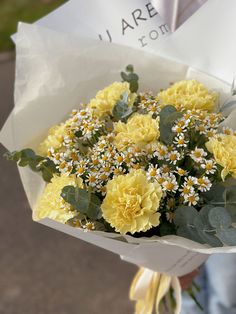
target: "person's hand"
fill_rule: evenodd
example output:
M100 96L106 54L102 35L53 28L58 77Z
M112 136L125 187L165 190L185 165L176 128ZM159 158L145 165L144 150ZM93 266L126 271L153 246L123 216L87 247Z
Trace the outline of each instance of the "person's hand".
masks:
M192 282L196 276L198 276L200 271L198 270L200 269L197 269L192 272L188 274L181 277L179 277L180 283L181 286L183 290L187 290L191 286Z

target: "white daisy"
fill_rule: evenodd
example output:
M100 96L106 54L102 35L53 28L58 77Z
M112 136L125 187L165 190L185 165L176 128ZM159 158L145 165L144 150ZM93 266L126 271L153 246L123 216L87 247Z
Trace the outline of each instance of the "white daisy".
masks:
M188 173L188 171L183 169L184 168L176 167L176 171L175 172L180 176L186 176Z
M188 185L185 183L184 183L179 190L181 193L181 195L184 199L193 193L194 193L194 189L193 187Z
M148 169L147 172L147 176L148 180L152 179L153 178L157 178L159 174L159 173L158 165L155 165L155 166L151 164Z
M167 160L171 163L175 165L181 158L181 154L176 150L174 150L168 153Z
M223 127L223 133L227 135L233 135L234 133L234 131L228 127Z
M183 133L187 131L185 123L183 121L179 121L177 124L172 127L172 131L178 134L179 134Z
M197 184L197 178L193 176L188 176L183 180L185 181L184 184L185 184L190 187L191 187Z
M186 138L185 140L184 134L180 134L179 136L175 137L174 142L175 145L176 143L177 147L187 147L187 145L189 142Z
M204 176L197 179L197 184L199 185L198 189L202 192L204 192L209 191L212 185L211 181L207 178L209 177Z
M162 184L163 189L166 191L176 193L177 189L178 191L179 186L177 182L176 177L172 174L168 175L170 176L166 176L164 182Z
M205 163L201 164L201 167L205 170L206 174L214 174L216 172L217 168L216 163L215 161L211 159L212 160L205 160Z
M191 193L185 196L184 201L184 203L188 203L188 206L195 205L193 206L197 205L198 201L199 201L199 197L198 193L194 192Z
M168 149L167 146L163 145L160 145L154 153L153 155L159 159L160 160L165 160L163 159L167 158L168 153Z
M205 156L206 158L207 154L203 149L199 148L196 147L194 151L193 149L190 154L190 156L195 162L199 163L203 162Z

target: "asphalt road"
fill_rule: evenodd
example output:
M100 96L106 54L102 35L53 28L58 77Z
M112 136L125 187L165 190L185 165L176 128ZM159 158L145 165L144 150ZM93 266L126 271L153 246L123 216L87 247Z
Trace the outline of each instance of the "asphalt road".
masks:
M120 257L91 245L33 222L31 218L31 211L19 179L18 173L15 165L1 158L5 150L1 145L0 150L0 285L0 314L133 314L133 305L128 298L128 291L131 280L136 271L136 267L120 260ZM13 96L14 64L12 60L2 61L0 57L0 128L2 126L13 106Z

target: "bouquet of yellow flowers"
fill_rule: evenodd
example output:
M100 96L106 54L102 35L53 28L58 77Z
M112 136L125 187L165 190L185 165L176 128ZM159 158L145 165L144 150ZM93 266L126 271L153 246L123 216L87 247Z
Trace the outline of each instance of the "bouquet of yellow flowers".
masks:
M176 300L175 313L180 313L181 301L181 291L177 276L185 275L202 264L212 253L235 252L236 240L235 217L236 187L236 154L235 147L236 137L234 127L234 105L230 93L230 86L217 79L178 63L130 48L78 37L73 37L36 26L21 24L18 32L15 94L16 104L0 135L1 140L10 152L6 154L7 158L17 162L27 197L32 208L34 220L118 254L125 260L142 267L132 283L130 298L137 301L136 313L151 313L155 303L157 314L167 304L172 304L173 290ZM128 65L118 81L118 73L127 63L130 59L141 77L135 73L132 65Z
M113 83L99 92L88 104L81 104L80 109L74 109L68 120L51 128L46 138L39 146L37 152L27 149L6 154L7 158L16 161L19 166L29 166L33 171L40 172L47 185L34 210L34 219L50 218L62 223L88 230L95 230L146 237L176 234L201 243L206 243L212 246L236 245L236 230L233 225L235 221L234 208L236 168L236 133L230 128L220 127L225 118L217 109L218 96L216 92L211 92L202 84L195 80L185 80L177 82L155 95L151 92L138 92L138 75L134 73L133 66L129 65L121 74L123 81Z

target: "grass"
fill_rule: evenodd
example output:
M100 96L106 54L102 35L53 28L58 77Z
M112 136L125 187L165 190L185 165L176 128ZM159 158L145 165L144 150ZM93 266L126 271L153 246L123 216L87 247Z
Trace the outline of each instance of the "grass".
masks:
M31 23L42 17L50 12L62 4L66 2L65 0L0 0L0 52L5 51L11 50L15 47L10 38L11 35L16 32L17 28L17 23L20 21Z

